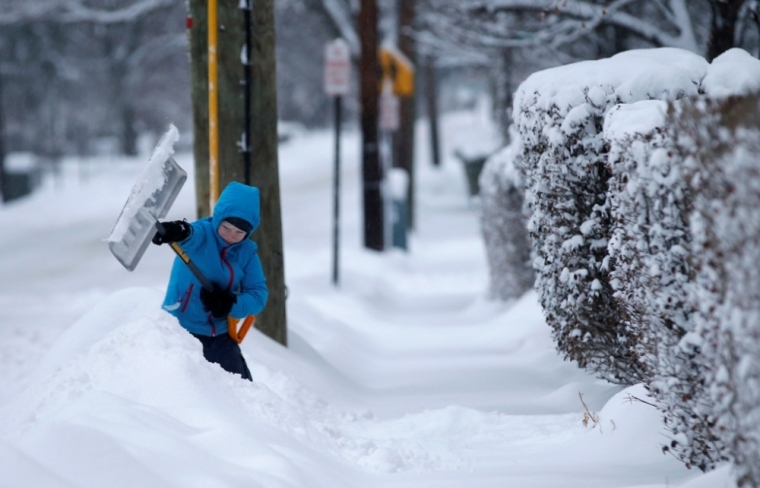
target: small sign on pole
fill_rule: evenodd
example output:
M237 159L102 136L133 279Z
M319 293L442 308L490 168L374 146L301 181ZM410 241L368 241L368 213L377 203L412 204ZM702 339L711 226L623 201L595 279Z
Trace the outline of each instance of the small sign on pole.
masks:
M351 63L349 46L345 40L341 39L337 39L326 44L325 49L324 84L325 93L329 96L344 96L349 94L350 88Z
M400 105L399 98L393 94L389 86L386 86L380 96L380 128L384 131L394 132L398 130L400 125Z
M341 118L341 97L349 94L351 77L351 63L349 45L342 39L337 39L326 44L325 49L324 88L327 95L334 98L335 132L335 152L333 194L333 267L332 279L333 285L337 287L339 283L339 272L338 268L340 231L339 223L340 219L340 146Z

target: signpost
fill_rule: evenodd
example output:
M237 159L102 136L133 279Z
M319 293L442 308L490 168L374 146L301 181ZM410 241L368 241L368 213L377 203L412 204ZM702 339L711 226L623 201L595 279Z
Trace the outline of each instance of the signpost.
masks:
M324 84L325 93L334 98L335 129L335 145L334 180L333 190L334 194L333 203L334 216L333 225L333 269L332 279L333 285L337 287L339 283L339 273L338 269L339 255L339 219L340 197L340 142L341 120L341 103L342 97L348 94L350 90L351 67L350 52L347 42L342 39L337 39L326 44L325 49Z

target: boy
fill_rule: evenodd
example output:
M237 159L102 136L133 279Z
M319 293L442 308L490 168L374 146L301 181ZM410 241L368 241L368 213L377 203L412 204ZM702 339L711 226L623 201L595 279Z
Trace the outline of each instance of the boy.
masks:
M258 314L264 307L269 293L255 242L248 239L260 224L260 201L258 188L233 181L224 189L215 206L212 216L189 223L185 221L164 222L165 234L156 233L152 241L156 245L178 242L198 268L214 286L212 291L205 290L180 257L175 258L164 302L162 307L177 318L180 324L202 343L204 357L210 362L219 364L225 370L252 381L251 375L238 344L229 336L227 329L227 315L237 318Z

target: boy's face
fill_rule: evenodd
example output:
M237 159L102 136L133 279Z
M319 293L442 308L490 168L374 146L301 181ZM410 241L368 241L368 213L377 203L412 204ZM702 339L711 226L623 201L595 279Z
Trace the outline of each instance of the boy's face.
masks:
M217 232L220 237L228 244L235 244L240 242L246 237L246 232L236 227L227 221L223 221L220 225Z

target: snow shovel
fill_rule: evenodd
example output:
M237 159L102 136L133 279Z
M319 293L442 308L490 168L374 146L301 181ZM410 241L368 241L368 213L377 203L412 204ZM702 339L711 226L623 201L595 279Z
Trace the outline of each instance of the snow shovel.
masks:
M109 248L118 261L129 271L133 271L143 255L156 231L155 222L165 216L176 198L187 178L187 174L172 157L172 145L180 138L177 129L172 125L162 137L154 150L148 163L141 173L132 189L127 201L112 230L110 235L107 239Z
M255 321L255 316L248 316L243 319L239 319L229 316L227 318L229 336L237 343L240 344ZM177 242L170 242L169 244L172 249L177 255L188 267L193 274L199 281L204 289L211 292L213 289L213 285L193 262ZM155 221L155 228L160 235L166 235L166 229L160 221Z

